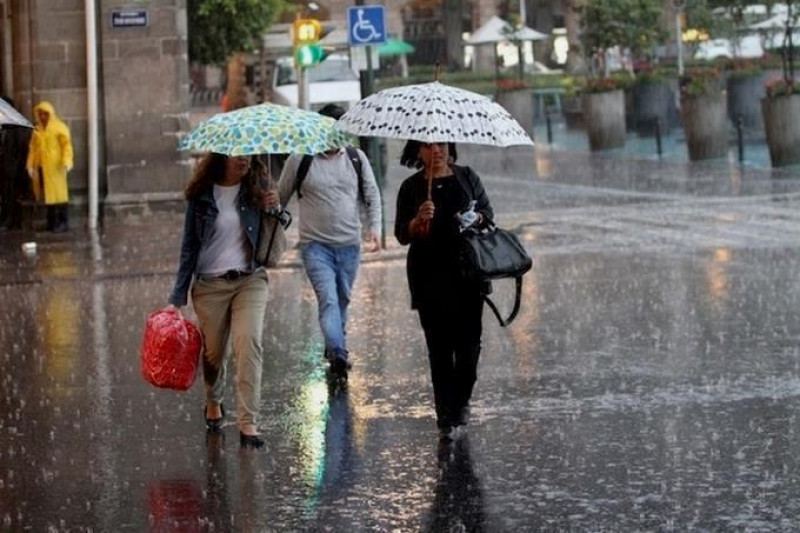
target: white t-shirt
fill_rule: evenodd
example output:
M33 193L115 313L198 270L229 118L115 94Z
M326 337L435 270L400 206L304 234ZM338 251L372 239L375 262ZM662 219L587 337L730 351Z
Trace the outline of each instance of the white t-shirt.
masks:
M215 184L213 190L214 201L219 212L206 244L201 249L198 257L197 274L208 276L218 276L230 270L247 270L249 265L246 237L237 208L237 200L241 183L233 186L221 186Z

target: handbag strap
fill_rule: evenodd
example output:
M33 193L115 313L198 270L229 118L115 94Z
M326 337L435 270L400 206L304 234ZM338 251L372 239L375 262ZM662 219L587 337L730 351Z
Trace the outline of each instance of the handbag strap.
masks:
M270 255L275 239L277 232L278 226L280 225L280 221L276 219L276 224L273 226L271 234L265 257L265 263Z
M491 299L486 295L484 295L484 299L496 317L501 327L507 327L516 317L520 309L521 301L522 277L518 275L515 279L515 300L513 308L507 319L503 319L497 307Z

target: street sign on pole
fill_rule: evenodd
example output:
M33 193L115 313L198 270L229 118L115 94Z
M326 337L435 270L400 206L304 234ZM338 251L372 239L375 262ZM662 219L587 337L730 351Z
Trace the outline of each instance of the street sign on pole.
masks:
M383 5L373 5L367 6L359 5L357 6L352 6L348 8L348 41L350 46L364 46L369 45L384 44L387 39L385 10Z
M362 92L362 97L366 97L374 93L374 79L372 55L375 45L385 44L387 37L385 8L381 5L363 6L363 0L356 0L357 5L348 8L348 42L352 51L365 47L366 68L361 70ZM383 193L384 185L380 150L375 138L362 138L363 146L373 167L381 198L381 206L384 206ZM386 248L386 236L385 217L382 217L381 247ZM382 208L382 213L386 212Z

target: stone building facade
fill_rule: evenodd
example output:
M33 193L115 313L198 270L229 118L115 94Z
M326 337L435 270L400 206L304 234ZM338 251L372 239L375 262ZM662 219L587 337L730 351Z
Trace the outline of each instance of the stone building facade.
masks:
M190 172L187 156L176 151L178 136L187 128L189 103L185 0L137 0L126 4L108 0L98 0L96 11L99 108L99 172L102 212L108 213L179 198ZM80 206L85 200L88 185L86 19L83 0L0 0L3 17L0 62L0 79L3 93L11 95L20 110L31 119L34 104L44 100L50 101L71 130L75 152L75 166L68 179L74 205Z
M186 0L96 0L99 113L99 169L101 213L112 214L180 201L182 190L190 175L191 165L188 155L176 151L179 136L188 130L190 106ZM32 106L43 100L51 101L72 132L75 151L75 165L69 179L73 207L83 211L88 187L86 17L84 0L0 0L0 91L11 96L23 114L32 119ZM412 0L365 0L364 4L380 3L386 6L388 31L401 38L404 34L403 24ZM476 27L496 12L497 0L474 0L468 2ZM347 7L356 4L355 0L323 0L324 5L333 18L345 19Z

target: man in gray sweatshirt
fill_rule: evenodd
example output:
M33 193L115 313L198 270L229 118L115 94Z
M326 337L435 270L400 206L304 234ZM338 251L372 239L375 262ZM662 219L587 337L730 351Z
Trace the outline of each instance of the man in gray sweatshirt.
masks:
M325 342L325 353L335 377L345 379L351 365L346 344L346 330L347 310L360 259L362 236L360 208L365 207L368 226L364 244L366 250L376 250L380 247L381 213L380 195L369 160L360 149L345 148L309 156L294 154L287 159L278 184L278 191L267 193L267 207L286 205L294 193L298 192L299 214L299 236L302 260L318 301L320 326ZM338 119L345 111L334 104L322 109L319 113Z

